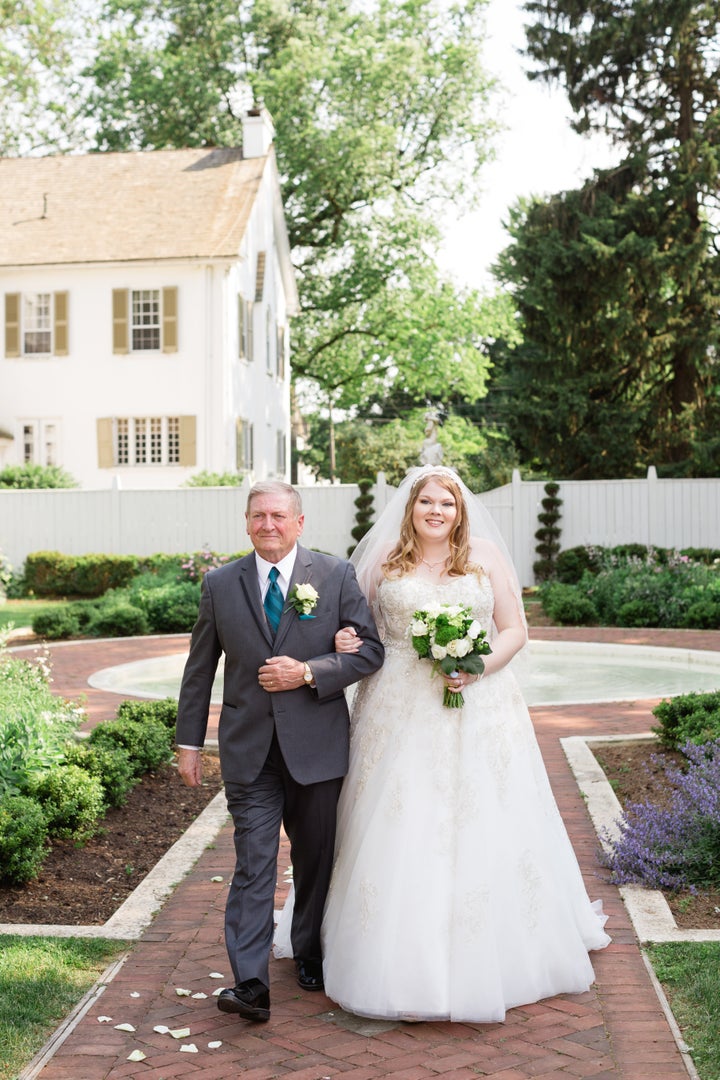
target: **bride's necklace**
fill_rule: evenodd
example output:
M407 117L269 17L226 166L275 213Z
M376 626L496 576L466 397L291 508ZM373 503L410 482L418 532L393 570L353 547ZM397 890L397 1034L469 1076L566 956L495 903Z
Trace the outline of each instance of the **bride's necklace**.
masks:
M449 554L442 559L431 563L421 557L421 563L422 563L432 570L439 566L447 564L450 557Z

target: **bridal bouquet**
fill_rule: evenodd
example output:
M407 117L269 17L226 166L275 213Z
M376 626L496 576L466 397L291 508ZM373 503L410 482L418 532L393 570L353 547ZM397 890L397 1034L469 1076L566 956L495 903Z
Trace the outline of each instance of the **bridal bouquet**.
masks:
M410 628L410 633L413 647L421 659L430 659L433 663L433 671L452 676L459 671L481 675L485 666L482 656L492 652L485 632L473 617L470 608L460 605L434 605L424 610L415 611ZM453 692L446 686L444 690L443 703L445 707L458 708L464 706L464 699L460 691Z

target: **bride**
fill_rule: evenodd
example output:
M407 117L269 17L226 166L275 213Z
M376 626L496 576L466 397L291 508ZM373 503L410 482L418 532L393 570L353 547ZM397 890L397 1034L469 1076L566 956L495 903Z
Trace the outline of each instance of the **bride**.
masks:
M339 802L336 858L323 921L324 980L327 995L350 1012L369 1017L417 1020L502 1021L507 1009L559 994L585 992L595 979L587 951L607 946L603 912L589 901L573 850L554 800L526 706L508 662L526 645L527 635L518 580L490 516L453 471L438 465L412 470L353 556L360 584L372 604L387 649L384 667L360 684L352 709L350 765ZM486 631L492 649L481 675L459 671L433 677L433 665L413 650L410 631L415 612L434 604L464 605ZM340 651L357 648L353 630L345 630L335 640ZM450 708L443 704L444 687L462 696L462 707Z

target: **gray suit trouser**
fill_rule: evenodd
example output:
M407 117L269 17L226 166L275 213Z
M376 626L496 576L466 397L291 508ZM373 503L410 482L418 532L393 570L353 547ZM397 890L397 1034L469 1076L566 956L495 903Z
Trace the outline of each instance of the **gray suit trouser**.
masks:
M225 917L225 941L236 985L254 977L269 987L269 959L274 930L274 908L280 829L282 823L290 842L295 898L291 937L295 958L321 959L320 932L324 905L333 865L337 804L343 777L301 786L290 775L274 734L266 761L257 779L249 784L226 782L225 791L235 830L236 865L227 901Z

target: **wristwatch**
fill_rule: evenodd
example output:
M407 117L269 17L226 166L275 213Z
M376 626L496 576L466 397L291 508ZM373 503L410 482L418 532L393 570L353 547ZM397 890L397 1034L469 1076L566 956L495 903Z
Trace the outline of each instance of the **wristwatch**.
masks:
M307 662L304 662L304 682L309 686L313 684L314 678L312 670L310 666Z

